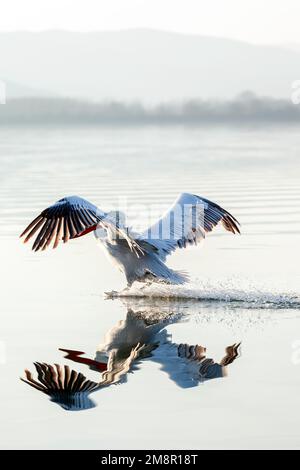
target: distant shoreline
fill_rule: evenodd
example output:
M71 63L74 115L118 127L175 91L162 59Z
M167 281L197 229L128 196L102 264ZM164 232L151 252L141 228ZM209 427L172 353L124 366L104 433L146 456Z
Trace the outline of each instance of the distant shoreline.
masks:
M300 105L294 104L289 100L259 97L249 92L241 95L234 99L225 101L193 99L187 100L180 103L168 102L149 107L137 102L127 103L116 101L101 102L97 103L66 98L21 98L8 100L6 104L0 106L0 125L79 125L83 126L100 125L120 126L157 125L185 125L189 126L204 125L285 124L300 124Z

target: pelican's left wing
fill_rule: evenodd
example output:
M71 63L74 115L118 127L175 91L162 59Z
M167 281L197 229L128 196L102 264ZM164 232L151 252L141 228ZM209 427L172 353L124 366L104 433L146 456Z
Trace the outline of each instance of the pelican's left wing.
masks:
M137 241L143 241L152 247L163 261L172 252L177 248L184 248L188 245L195 245L203 239L204 239L207 233L212 231L214 227L221 223L226 230L234 233L240 233L237 220L227 211L213 202L199 196L182 192L166 213L154 224L139 236Z
M56 248L62 239L64 243L71 239L76 238L96 229L98 223L105 218L106 214L100 210L93 204L83 198L76 196L62 198L54 204L42 211L40 215L32 221L20 236L24 237L24 243L28 242L32 237L36 237L32 247L33 251L45 250L50 244L54 240L53 248Z

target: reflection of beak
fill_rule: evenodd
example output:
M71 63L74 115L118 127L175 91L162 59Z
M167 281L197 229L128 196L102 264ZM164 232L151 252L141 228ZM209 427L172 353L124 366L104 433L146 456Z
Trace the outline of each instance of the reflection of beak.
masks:
M102 372L107 370L107 362L100 362L89 358L79 357L86 353L81 351L71 350L67 349L59 348L59 350L67 353L68 354L63 357L75 362L84 364L88 365L91 369Z

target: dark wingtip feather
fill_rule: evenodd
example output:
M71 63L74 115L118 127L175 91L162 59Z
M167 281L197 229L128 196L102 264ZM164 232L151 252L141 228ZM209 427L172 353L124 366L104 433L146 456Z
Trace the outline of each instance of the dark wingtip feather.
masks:
M227 230L234 234L240 234L240 227L239 229L240 224L229 212L225 211L224 210L225 214L222 220L223 225L225 228Z
M37 225L43 217L41 213L40 215L35 218L25 229L20 235L19 238L22 238L23 236Z

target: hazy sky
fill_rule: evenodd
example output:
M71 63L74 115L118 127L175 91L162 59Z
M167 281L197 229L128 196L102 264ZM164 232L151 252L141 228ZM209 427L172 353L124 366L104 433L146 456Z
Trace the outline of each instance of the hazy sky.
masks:
M109 30L131 28L153 28L174 31L240 39L256 43L300 43L300 0L25 0L10 0L1 4L0 31L25 30L62 29L81 31L100 30Z

